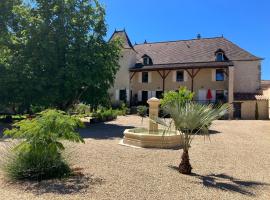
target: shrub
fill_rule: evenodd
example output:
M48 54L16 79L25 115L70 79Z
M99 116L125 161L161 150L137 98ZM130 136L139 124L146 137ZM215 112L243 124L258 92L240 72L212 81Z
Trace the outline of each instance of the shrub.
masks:
M76 104L72 107L74 108L72 108L68 111L70 114L74 114L75 113L81 115L90 115L91 113L91 109L89 105L82 103L78 103L80 104Z
M146 117L147 113L147 109L149 109L145 106L137 106L137 112L140 117L141 115L142 120L141 118L141 123L143 123L143 117Z
M175 100L176 101L183 106L187 101L191 101L193 98L194 94L185 87L180 87L178 91L177 92L173 91L166 92L164 95L164 97L161 101L161 106L162 108L170 104L174 104Z
M46 110L38 114L36 118L30 120L26 119L16 123L11 130L5 130L4 134L13 138L22 139L19 144L12 148L12 155L10 159L8 159L4 166L5 171L10 178L17 179L31 179L38 180L61 177L69 175L71 170L66 160L63 158L62 153L65 148L61 140L66 140L74 142L84 142L80 135L76 132L76 128L83 126L82 122L78 119L68 115L61 111L55 110Z
M137 106L137 112L139 116L144 117L147 115L147 106Z
M117 111L110 108L111 109L101 108L99 109L95 112L92 114L92 117L96 119L98 121L103 121L101 122L113 120L117 118Z

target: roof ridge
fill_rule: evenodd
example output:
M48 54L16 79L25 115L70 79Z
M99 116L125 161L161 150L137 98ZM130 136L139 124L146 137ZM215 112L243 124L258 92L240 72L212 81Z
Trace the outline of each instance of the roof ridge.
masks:
M221 36L217 36L215 37L211 37L203 38L197 39L199 38L187 39L175 40L163 41L151 42L136 44L133 46L144 45L150 44L163 43L178 42L185 41L199 40L210 39L225 38Z

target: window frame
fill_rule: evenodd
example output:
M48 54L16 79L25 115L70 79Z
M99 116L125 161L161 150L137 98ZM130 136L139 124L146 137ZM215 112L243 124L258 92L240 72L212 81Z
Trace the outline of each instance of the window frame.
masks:
M216 55L216 60L217 62L221 62L225 60L224 53L222 52L217 52ZM219 57L220 56L222 57ZM220 58L222 59L219 59Z
M215 80L218 81L225 81L225 73L223 69L216 69L215 72ZM218 72L219 70L219 74L222 70L222 74L223 78L221 79L216 78L218 77Z
M144 83L149 83L149 73L147 72L142 72L142 78L141 82ZM145 76L143 75L147 74L147 78L145 81Z
M144 57L143 60L143 64L146 65L150 65L150 58L148 57ZM145 61L146 61L146 62L145 63Z
M125 98L127 98L127 93L126 89L120 89L119 92L119 100L122 101L126 101L126 99L121 99L123 98L121 97L125 96ZM126 94L122 94L122 92L124 93ZM122 96L122 95L123 95L124 96Z
M184 82L184 71L183 70L180 70L176 71L176 82ZM182 73L182 80L178 80L178 73Z

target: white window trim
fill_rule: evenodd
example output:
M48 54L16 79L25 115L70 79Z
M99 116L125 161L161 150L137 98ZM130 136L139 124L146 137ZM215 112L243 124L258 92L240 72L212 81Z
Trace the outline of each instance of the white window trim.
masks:
M118 101L119 101L120 90L118 89L116 89L115 92L115 100Z
M143 91L139 90L137 96L138 94L138 100L139 102L142 101L142 92Z
M150 72L148 72L148 83L151 83L152 81L152 73Z

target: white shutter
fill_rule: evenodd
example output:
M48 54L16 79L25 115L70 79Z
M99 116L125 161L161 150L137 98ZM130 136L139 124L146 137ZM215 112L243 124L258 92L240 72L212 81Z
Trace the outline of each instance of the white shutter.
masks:
M172 81L175 82L176 82L176 71L174 71L176 70L172 71Z
M212 81L216 81L216 69L212 69Z
M198 100L201 101L205 101L206 99L206 97L207 93L205 89L200 89L198 93Z
M148 83L151 83L152 81L152 73L150 72L148 72Z
M117 88L115 91L115 100L118 101L119 101L119 90Z
M152 91L148 91L148 98L149 100L152 96Z
M126 93L126 101L128 101L129 103L130 99L130 92L127 88Z
M142 72L138 72L138 82L141 83L142 83Z
M216 90L211 90L212 98L212 102L215 102L216 100Z
M152 93L151 97L156 97L156 91L152 91Z
M188 74L186 70L184 70L184 81L185 83L188 79Z
M142 101L142 91L139 90L138 93L138 101Z

